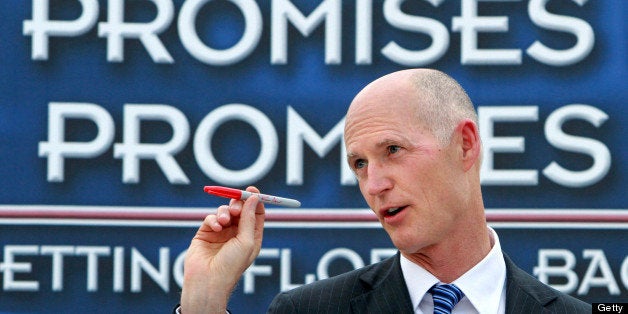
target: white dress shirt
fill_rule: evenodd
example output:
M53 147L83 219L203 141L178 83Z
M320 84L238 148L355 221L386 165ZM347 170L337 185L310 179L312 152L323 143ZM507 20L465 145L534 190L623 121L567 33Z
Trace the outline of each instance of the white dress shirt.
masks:
M494 230L488 227L492 247L487 256L472 268L453 282L465 295L453 309L453 313L505 314L506 297L506 268L498 237ZM433 303L432 296L428 291L434 284L441 283L436 277L423 268L401 255L401 268L411 299L415 314L433 314Z

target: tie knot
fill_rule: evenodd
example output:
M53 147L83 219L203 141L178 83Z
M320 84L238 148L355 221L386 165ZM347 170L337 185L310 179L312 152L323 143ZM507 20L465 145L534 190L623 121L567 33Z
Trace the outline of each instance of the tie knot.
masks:
M458 302L464 297L464 293L456 286L452 284L444 284L440 285L436 284L429 291L432 295L434 303L434 314L449 314Z

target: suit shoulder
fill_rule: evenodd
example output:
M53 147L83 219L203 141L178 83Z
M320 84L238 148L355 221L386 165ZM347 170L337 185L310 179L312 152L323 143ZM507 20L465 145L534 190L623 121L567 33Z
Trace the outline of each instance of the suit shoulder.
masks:
M387 275L387 270L391 267L394 262L395 257L391 257L380 262L369 265L331 277L313 282L288 291L288 293L302 293L302 291L314 291L332 289L339 286L344 287L357 285L361 278L365 276L376 281L378 277L383 277Z
M557 290L543 283L517 266L505 254L505 259L507 267L507 308L517 310L537 304L542 306L546 309L550 309L554 313L591 313L592 307L590 304Z
M382 282L395 264L395 257L391 257L381 262L369 265L344 273L328 278L316 281L278 294L273 300L268 310L269 313L289 313L306 312L311 310L320 311L327 313L347 313L350 308L350 300L366 293Z

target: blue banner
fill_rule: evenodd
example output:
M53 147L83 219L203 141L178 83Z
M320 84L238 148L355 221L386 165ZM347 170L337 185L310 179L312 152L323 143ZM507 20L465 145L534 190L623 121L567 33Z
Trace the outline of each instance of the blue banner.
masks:
M627 89L626 1L562 0L432 0L428 1L370 0L262 0L220 1L200 0L12 0L0 2L3 22L0 26L0 168L0 312L64 312L71 309L105 312L167 312L178 301L184 252L203 217L227 200L203 193L204 185L256 186L265 193L298 199L303 207L292 211L270 207L262 253L237 286L230 307L238 312L263 312L275 293L394 255L394 247L364 202L344 156L342 138L344 113L353 96L365 85L383 74L410 67L431 67L447 72L462 84L478 109L484 153L481 177L488 222L499 234L503 248L521 267L544 282L588 302L628 302L628 149L625 143Z

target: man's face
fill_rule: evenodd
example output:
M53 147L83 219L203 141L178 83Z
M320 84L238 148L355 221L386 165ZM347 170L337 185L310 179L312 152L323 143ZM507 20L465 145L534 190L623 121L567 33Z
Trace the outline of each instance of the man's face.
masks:
M442 146L419 121L410 102L417 101L417 96L410 91L405 92L397 90L388 92L380 90L373 94L367 93L357 96L347 116L345 135L349 164L357 176L361 192L369 206L375 213L397 248L408 254L416 253L443 240L451 228L461 224L459 198L464 192L459 182L460 170L457 164L456 144Z

